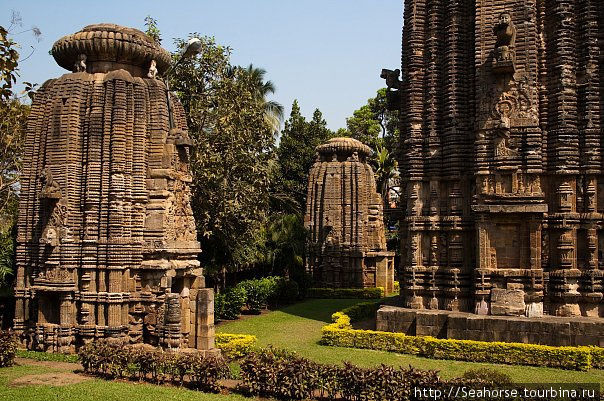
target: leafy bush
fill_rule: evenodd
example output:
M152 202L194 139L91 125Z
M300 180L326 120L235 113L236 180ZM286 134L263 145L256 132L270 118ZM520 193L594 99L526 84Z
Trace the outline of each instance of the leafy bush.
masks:
M451 384L470 387L481 388L490 383L480 379L456 379L450 382L441 380L436 371L423 371L410 368L399 368L383 365L373 368L363 368L347 363L342 366L320 364L298 356L290 352L271 348L251 353L241 362L241 374L242 384L240 389L251 395L287 399L309 399L314 398L349 401L407 400L418 399L413 393L414 388L425 388L444 389Z
M362 302L342 310L341 312L349 317L351 322L354 322L362 320L371 318L375 318L378 310L380 306L380 302Z
M79 349L78 356L85 372L94 375L116 378L125 378L177 384L181 385L185 384L185 376L189 375L190 381L186 383L194 388L206 391L216 392L220 390L219 380L228 377L229 373L228 365L222 357L204 357L200 352L171 352L144 346L125 346L120 343L115 343L102 340L87 344Z
M481 368L479 369L470 369L464 372L462 378L473 380L480 380L485 382L489 382L499 387L504 386L510 386L513 382L510 376L500 371L494 369L486 368Z
M279 291L279 295L278 299L279 303L285 305L293 303L298 300L300 295L299 286L295 281L291 280L283 280L280 285Z
M238 359L250 353L257 343L257 338L252 335L217 333L215 336L215 343L217 348L221 349L224 356L231 359Z
M17 349L17 340L15 335L10 331L6 331L0 330L0 367L9 367L13 365Z
M376 287L374 288L309 288L306 293L306 296L310 298L319 298L336 299L342 298L365 299L376 299L384 297L384 287Z
M259 352L250 353L240 364L240 375L243 382L241 389L250 394L287 399L306 399L311 398L318 382L317 364L309 360L297 357L290 352L268 348Z
M216 320L232 320L236 319L240 316L241 310L246 303L247 295L245 288L241 286L236 286L226 290L223 294L218 294L215 298L215 316Z
M582 347L587 349L590 353L592 357L592 367L595 368L600 369L604 369L604 348L595 346L590 346L588 347Z
M588 370L592 365L592 352L591 347L559 347L531 344L475 341L469 340L442 339L426 336L409 336L402 333L385 332L369 330L353 330L350 324L350 317L342 312L337 312L332 315L333 323L322 328L322 343L327 345L380 350L416 355L432 358L494 363L540 366L579 370Z

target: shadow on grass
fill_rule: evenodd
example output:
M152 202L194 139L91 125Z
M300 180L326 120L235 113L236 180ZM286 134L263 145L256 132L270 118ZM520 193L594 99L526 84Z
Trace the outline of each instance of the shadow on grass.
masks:
M292 315L308 319L319 321L326 323L332 323L331 315L336 312L360 302L358 299L307 299L307 300L291 305L275 309L281 312Z

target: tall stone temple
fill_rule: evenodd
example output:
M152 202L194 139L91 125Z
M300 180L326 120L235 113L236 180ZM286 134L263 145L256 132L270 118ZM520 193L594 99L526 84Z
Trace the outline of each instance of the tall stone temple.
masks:
M15 329L29 349L68 352L85 343L105 336L129 343L147 343L172 348L193 348L209 350L214 348L213 291L206 288L197 256L200 250L190 203L189 140L184 109L159 77L170 67L171 56L141 31L110 24L85 26L80 32L62 38L53 45L52 54L59 65L72 72L46 82L35 96L27 126L18 226Z
M309 231L309 239L307 245L307 268L312 273L315 284L320 287L345 288L358 288L383 287L386 293L393 292L394 272L394 252L387 251L383 218L383 206L382 199L376 188L374 173L366 158L373 152L369 147L352 138L334 138L317 147L317 159L310 171L309 176L305 222L305 226Z
M461 311L484 315L603 317L604 217L604 2L599 0L405 0L401 79L398 71L383 70L389 89L389 106L400 111L400 159L403 199L401 220L401 284L404 306L409 308Z

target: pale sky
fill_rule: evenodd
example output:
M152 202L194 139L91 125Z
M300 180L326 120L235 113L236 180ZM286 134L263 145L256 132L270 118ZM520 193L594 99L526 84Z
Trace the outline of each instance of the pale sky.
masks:
M12 9L19 12L23 21L23 28L13 28L14 33L36 26L42 31L42 40L38 43L29 32L15 35L14 39L22 44L22 58L29 54L32 44L36 48L32 56L21 64L21 80L40 84L65 72L48 53L54 42L61 37L73 33L90 24L104 22L114 23L144 30L144 19L148 14L157 19L163 40L162 45L170 51L175 50L171 40L176 37L186 37L191 31L215 37L219 44L233 47L232 64L247 66L251 63L267 70L267 78L273 81L277 89L273 99L284 105L287 118L293 99L298 98L304 116L310 117L317 106L322 111L329 127L334 130L345 126L345 120L384 84L379 75L382 68L400 68L400 64L403 0L268 0L126 1L47 1L0 0L0 24L8 28Z

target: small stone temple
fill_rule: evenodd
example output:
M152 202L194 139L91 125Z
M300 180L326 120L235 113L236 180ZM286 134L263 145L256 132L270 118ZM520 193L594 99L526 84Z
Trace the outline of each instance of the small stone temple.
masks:
M400 225L401 240L402 302L408 308L467 312L480 315L521 316L536 318L543 316L603 318L604 236L604 104L604 6L600 0L405 0L401 71L382 70L387 83L389 108L400 111L400 161L403 197ZM602 319L595 319L600 325L596 334L604 338Z
M334 138L317 147L317 159L310 171L309 178L305 222L305 226L309 231L309 240L307 246L307 267L318 287L353 288L383 287L386 293L393 292L394 270L394 252L387 252L383 218L383 202L377 190L373 171L367 160L372 152L370 148L357 140L350 138Z
M29 349L70 352L82 344L101 338L111 338L129 343L146 343L171 348L193 348L208 350L214 349L213 291L206 288L197 255L200 251L190 202L189 139L184 109L175 97L171 95L160 77L170 66L172 56L141 31L110 24L88 26L55 42L51 52L58 65L72 72L46 82L36 94L27 126L18 226L16 301L14 329Z

